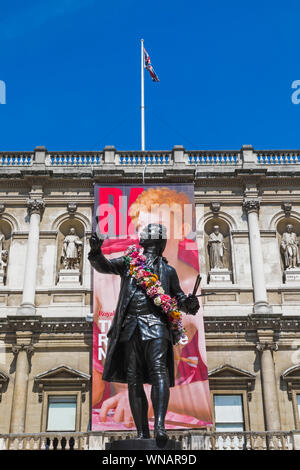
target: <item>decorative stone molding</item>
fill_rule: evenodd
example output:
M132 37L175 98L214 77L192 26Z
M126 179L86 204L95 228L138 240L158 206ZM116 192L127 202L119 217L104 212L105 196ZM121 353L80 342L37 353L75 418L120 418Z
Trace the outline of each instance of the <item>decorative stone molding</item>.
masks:
M299 393L300 391L300 364L291 367L282 373L281 377L283 381L287 384L287 391L289 399L292 400L293 398L293 392L294 390Z
M213 211L214 216L218 216L219 213L221 208L221 204L218 202L211 202L210 206L211 208L212 213Z
M39 316L33 317L9 316L6 318L0 319L0 333L6 332L9 333L21 331L30 331L34 333L49 333L53 334L64 333L90 333L92 330L92 326L90 323L77 318L72 320L64 318L43 318Z
M0 217L2 215L5 210L5 204L0 204Z
M243 209L245 210L247 214L254 211L258 213L260 207L260 203L259 199L244 199L243 204Z
M211 390L225 390L227 389L231 391L234 390L244 390L247 392L247 396L248 400L251 400L252 392L256 378L255 374L245 370L232 366L227 363L208 372L209 382Z
M285 318L266 315L261 314L259 317L250 316L245 318L246 317L214 317L204 318L204 324L206 333L212 332L221 334L224 332L256 332L261 329L266 329L276 331L299 331L300 323L299 318Z
M81 393L81 399L83 403L85 400L85 396L91 377L91 376L87 374L72 368L72 367L63 364L39 374L34 378L34 382L37 388L39 397L39 401L41 402L43 398L43 394L44 390L60 391L69 390L79 390Z
M69 212L70 216L73 216L74 215L77 209L77 204L75 203L68 203L67 206L68 214Z
M282 205L282 209L283 209L285 213L285 217L290 217L291 215L292 207L292 203L290 202L283 202Z
M35 213L42 215L43 212L45 208L45 203L44 199L30 199L30 197L27 201L27 204L28 212L30 216Z

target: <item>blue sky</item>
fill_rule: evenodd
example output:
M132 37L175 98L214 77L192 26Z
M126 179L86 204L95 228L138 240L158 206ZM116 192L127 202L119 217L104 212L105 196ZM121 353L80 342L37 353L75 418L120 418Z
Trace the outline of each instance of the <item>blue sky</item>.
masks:
M98 150L110 144L121 150L140 150L140 38L144 37L145 45L160 80L158 84L152 82L147 71L145 77L146 133L146 150L169 149L181 143L188 149L238 149L244 144L251 144L257 149L279 149L300 148L300 106L292 103L292 82L300 78L300 38L299 29L300 1L242 1L160 0L109 0L12 0L1 3L0 28L0 79L6 83L6 105L0 104L0 150L31 150L38 145L45 145L48 150Z

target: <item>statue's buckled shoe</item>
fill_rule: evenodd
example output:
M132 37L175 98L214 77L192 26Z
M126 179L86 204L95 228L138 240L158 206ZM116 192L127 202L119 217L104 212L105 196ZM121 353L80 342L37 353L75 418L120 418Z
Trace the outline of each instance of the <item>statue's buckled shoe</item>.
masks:
M140 431L142 432L138 432L137 437L137 439L148 439L150 438L150 434L149 431Z
M163 426L155 426L154 431L154 436L158 445L160 444L164 445L167 442L168 438L167 432Z

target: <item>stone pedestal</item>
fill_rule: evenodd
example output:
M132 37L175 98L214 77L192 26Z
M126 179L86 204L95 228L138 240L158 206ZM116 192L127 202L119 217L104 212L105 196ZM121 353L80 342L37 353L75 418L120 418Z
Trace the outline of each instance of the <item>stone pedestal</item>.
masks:
M285 283L295 283L299 284L300 282L300 267L295 267L297 268L289 268L284 271L284 279Z
M134 450L158 450L162 451L169 450L182 450L181 442L170 439L163 445L158 446L155 439L124 439L122 440L116 440L110 443L106 443L106 450L112 450L110 451L119 450L125 450L129 451Z
M215 268L208 272L208 278L209 284L229 283L231 282L231 273L228 269L224 268Z
M58 286L67 287L78 287L80 284L80 272L79 270L69 269L61 269L58 274Z

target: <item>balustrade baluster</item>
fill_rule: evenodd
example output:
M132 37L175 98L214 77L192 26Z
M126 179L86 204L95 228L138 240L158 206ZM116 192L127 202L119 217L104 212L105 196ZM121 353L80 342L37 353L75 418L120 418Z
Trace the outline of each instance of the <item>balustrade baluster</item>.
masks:
M236 448L236 442L235 444L236 439L234 435L230 434L232 435L227 436L229 437L229 444L228 446L230 450L235 450Z
M251 450L252 448L252 444L251 435L246 434L245 439L245 449L247 450Z
M276 435L276 449L279 450L284 450L283 441L284 437L282 435L278 435L277 437Z
M39 437L35 435L33 438L33 450L38 450L39 448L39 443L40 439Z
M72 437L70 436L66 436L65 439L65 443L64 450L70 450L70 446L71 448L70 444Z
M274 436L273 435L269 435L268 438L268 449L270 450L274 450L275 448L273 438Z
M57 438L57 445L56 449L58 450L62 450L63 447L62 444L63 437L58 435Z

